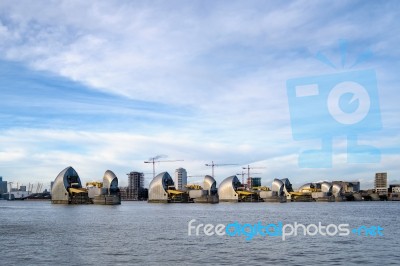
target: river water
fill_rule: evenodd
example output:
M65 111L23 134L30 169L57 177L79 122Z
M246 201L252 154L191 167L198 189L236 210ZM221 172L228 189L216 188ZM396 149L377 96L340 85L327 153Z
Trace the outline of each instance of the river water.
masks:
M241 264L254 265L356 265L400 264L400 231L399 226L400 202L347 202L325 203L221 203L212 205L208 204L151 204L144 202L124 202L118 206L82 205L54 205L47 201L10 201L0 200L0 265L199 265L237 265ZM265 236L257 235L249 241L244 235L205 235L203 227L199 227L199 236L194 228L188 236L188 222L193 219L192 226L209 223L214 225L221 224L227 225L236 222L240 224L255 224L259 222L265 224L292 224L296 222L305 225L315 224L328 225L348 224L350 230L364 226L381 226L383 235L357 234L352 232L348 235L342 236L303 235L301 229L298 236L289 236L284 240L279 236Z

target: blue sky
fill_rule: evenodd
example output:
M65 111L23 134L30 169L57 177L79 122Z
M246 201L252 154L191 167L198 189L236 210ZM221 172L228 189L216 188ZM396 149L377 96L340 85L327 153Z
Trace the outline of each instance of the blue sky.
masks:
M241 167L248 164L266 167L260 175L265 185L270 185L272 179L288 177L296 185L317 180L361 180L363 187L371 187L375 172L387 171L391 182L400 182L399 159L399 100L398 91L400 8L397 1L276 1L34 1L0 1L0 88L2 103L0 107L0 176L18 183L43 182L46 186L66 166L73 165L84 181L99 180L107 169L114 170L123 186L126 182L125 174L132 170L151 172L151 166L142 162L161 153L168 155L168 159L184 159L183 162L157 164L155 170L172 172L179 167L185 167L190 175L211 174L205 163L235 163L239 166L215 168L217 181L241 171ZM300 151L320 145L319 140L295 141L292 135L286 81L292 78L325 75L347 71L357 57L365 51L370 51L373 57L353 67L352 71L372 69L376 72L382 123L382 131L359 136L364 143L375 146L383 153L380 163L352 164L346 162L346 135L337 135L333 141L333 167L325 169L303 169L297 164ZM347 40L346 66L335 69L317 60L316 56L320 51L336 65L341 66L340 40ZM316 120L315 127L323 127L324 121Z

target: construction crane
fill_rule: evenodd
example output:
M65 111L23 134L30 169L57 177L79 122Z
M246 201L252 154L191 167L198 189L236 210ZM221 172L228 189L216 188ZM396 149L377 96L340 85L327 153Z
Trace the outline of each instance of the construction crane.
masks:
M244 173L244 171L241 172L243 173L238 173L235 175L241 175L242 177L242 185L244 185L244 176L247 175L248 175L248 173ZM262 174L260 173L252 173L255 174Z
M257 167L259 166L254 167L250 167L250 165L246 166L248 167L242 167L242 169L246 170L247 168L247 172L248 180L251 178L250 173L250 169L264 169L267 167ZM249 185L250 187L250 184Z
M231 165L238 165L236 164L214 164L213 160L211 164L205 164L205 166L211 166L212 168L212 176L214 179L214 167L224 166Z
M168 156L166 155L158 155L156 156L151 158L147 161L144 161L144 163L152 163L153 165L153 179L155 176L155 163L164 162L169 162L184 161L182 160L159 160L157 159L165 158Z

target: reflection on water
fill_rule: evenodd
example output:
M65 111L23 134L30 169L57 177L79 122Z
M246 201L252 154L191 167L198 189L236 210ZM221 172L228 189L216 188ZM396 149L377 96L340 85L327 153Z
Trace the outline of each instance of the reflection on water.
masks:
M53 205L47 201L0 201L0 221L1 265L109 265L172 265L180 263L187 265L205 264L224 265L236 265L240 264L263 265L269 264L282 265L310 265L317 264L326 265L399 263L400 257L398 251L400 232L397 222L400 210L400 203L394 202L303 203L288 203L284 204L264 203L243 203L239 204L223 203L213 205L201 204L149 204L145 202L124 202L118 206L82 205ZM188 236L188 221L196 219L198 223L226 224L234 222L255 224L259 221L266 223L292 223L296 222L304 224L334 224L347 223L351 227L379 225L384 228L384 236L377 237L355 236L337 237L306 236L290 237L285 241L278 237L265 237L257 236L249 242L244 237L214 236L208 237L203 234L199 236Z

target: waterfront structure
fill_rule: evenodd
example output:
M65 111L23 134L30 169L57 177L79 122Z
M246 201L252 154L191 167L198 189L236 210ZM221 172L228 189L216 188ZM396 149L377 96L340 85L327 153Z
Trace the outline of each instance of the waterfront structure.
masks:
M293 192L293 188L291 183L290 182L288 178L282 178L284 179L279 179L283 182L284 186L284 191L286 195L290 193L291 192Z
M360 192L360 182L358 181L333 181L332 184L336 184L340 185L343 189L344 193L349 193Z
M13 188L11 188L9 194L11 194L11 198L14 199L24 199L28 197L30 193L30 192L26 190L26 186L19 186L18 188L18 184L17 182L17 187Z
M187 184L187 173L186 169L182 168L179 168L175 170L174 179L175 188L178 190L184 190L187 188L185 187Z
M96 196L101 195L102 191L103 184L102 182L98 182L95 181L91 182L87 182L86 184L86 188L88 192L88 196L91 200L92 199Z
M118 185L118 179L114 173L110 170L107 170L104 175L101 189L101 193L100 195L96 195L92 198L93 204L108 205L116 205L121 204L121 198L120 191Z
M170 197L168 192L169 188L175 190L174 183L170 175L166 172L163 172L154 177L149 186L148 198L148 202L162 202L166 203L170 201Z
M400 184L392 184L390 185L389 186L389 195L388 200L395 201L400 201Z
M286 180L285 180L285 184L282 180L276 179L273 180L271 190L267 190L261 191L259 193L261 199L265 202L280 202L282 203L287 201L287 197L285 191L285 186ZM290 183L288 180L286 181Z
M121 199L118 186L118 179L112 171L108 170L105 173L103 177L103 182L90 182L86 183L87 188L82 188L82 184L78 173L71 167L67 167L58 175L54 181L51 193L51 197L52 203L59 204L86 204L90 203L106 205L113 205L121 203Z
M196 185L193 186L189 185L186 186L189 188L189 199L195 203L217 203L219 202L218 191L215 180L212 176L206 175L203 182L203 187Z
M239 200L239 193L237 192L238 188L242 186L242 185L236 175L225 178L218 187L218 190L219 200L225 202L238 202Z
M375 192L379 195L387 195L388 191L387 173L376 173L375 176L375 180L374 184Z
M218 190L216 186L216 181L213 176L207 175L204 178L203 185L203 189L209 191L209 194L215 194L219 191Z
M332 194L335 198L335 201L341 201L345 200L344 194L344 190L342 186L341 185L336 183L332 185Z
M326 182L325 180L324 182L316 183L316 185L317 191L312 192L311 194L312 198L316 201L321 201L328 202L335 201L335 198L332 193L333 188L333 184L330 182Z
M0 190L5 192L4 193L0 193L0 198L3 198L9 200L13 200L17 199L19 200L27 198L29 195L29 191L26 190L26 186L21 186L14 188L12 186L12 182L9 182L10 186L10 188L11 189L7 190L7 183L6 181L2 181L2 179L0 176L0 184L4 186Z
M260 199L259 194L255 191L251 190L247 190L244 188L242 182L241 184L239 180L236 175L225 178L218 187L218 193L219 199L220 201L235 202L256 202L260 201Z
M51 192L52 198L51 196L52 203L59 204L69 204L73 203L75 204L90 203L88 195L87 190L82 188L81 180L77 172L71 167L67 167L59 173L54 182L53 187Z
M400 184L393 184L389 185L389 192L392 193L400 193Z
M338 183L334 184L330 182L324 181L323 182L311 183L307 183L303 185L299 188L297 192L292 193L292 201L323 201L327 202L336 201L340 201L344 200L343 191L343 187Z

